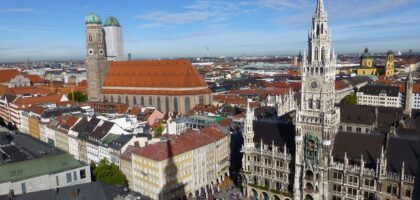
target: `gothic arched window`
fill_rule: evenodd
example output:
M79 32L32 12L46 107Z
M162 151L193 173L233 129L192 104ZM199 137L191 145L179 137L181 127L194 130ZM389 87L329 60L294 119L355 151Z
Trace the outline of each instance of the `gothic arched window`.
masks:
M105 94L103 97L103 101L106 102L107 102L107 96Z
M149 103L148 101L150 107L153 103L152 97L150 95L149 99Z
M169 98L167 97L165 97L165 106L166 112L169 112L170 107L169 102Z
M326 53L325 55L326 51L325 53L325 47L322 47L321 56L322 61L325 61L326 57Z
M133 98L133 105L137 105L137 99L134 95Z
M324 24L321 24L321 34L325 33L324 32Z
M112 104L114 102L114 98L111 94L110 100Z
M174 97L174 112L178 112L178 102L177 97Z
M143 95L141 98L141 102L140 102L142 106L145 105L144 99Z
M126 96L125 101L126 105L129 105L129 100L128 96Z
M313 60L319 60L319 50L317 46L315 49L315 59Z
M162 112L161 107L161 101L160 97L157 97L157 109Z
M118 96L118 103L121 103L121 96Z
M204 104L204 100L203 96L199 96L199 104Z
M185 106L184 104L185 108L185 113L189 113L188 112L190 109L190 99L191 98L187 97L185 99Z
M316 109L320 109L320 100L316 100Z

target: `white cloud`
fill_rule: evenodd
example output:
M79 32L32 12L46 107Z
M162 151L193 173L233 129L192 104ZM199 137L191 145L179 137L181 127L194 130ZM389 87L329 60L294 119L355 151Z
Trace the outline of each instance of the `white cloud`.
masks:
M145 28L152 28L169 25L179 25L197 23L203 22L204 23L211 24L223 22L227 21L232 18L246 12L245 10L241 9L239 4L229 2L222 0L198 0L189 5L183 7L183 11L177 12L170 12L154 11L141 15L135 17L149 22L144 24L140 27Z

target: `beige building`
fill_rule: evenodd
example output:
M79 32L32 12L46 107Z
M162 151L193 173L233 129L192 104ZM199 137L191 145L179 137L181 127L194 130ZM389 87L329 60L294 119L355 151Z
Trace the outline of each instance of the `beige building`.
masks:
M205 193L212 192L204 188L211 188L222 181L228 175L229 171L230 137L218 128L211 126L197 131L189 131L180 135L175 139L150 145L146 147L134 149L130 148L122 155L121 168L129 181L131 189L141 193L153 199L178 199L186 196L190 197Z

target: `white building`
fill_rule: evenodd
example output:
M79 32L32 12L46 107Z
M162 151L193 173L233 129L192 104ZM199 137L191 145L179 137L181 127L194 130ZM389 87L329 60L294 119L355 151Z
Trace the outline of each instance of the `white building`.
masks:
M1 151L8 149L2 157L2 162L0 162L0 195L6 195L12 193L16 195L19 194L57 188L91 182L91 174L89 165L73 159L72 156L47 145L44 143L25 134L9 135L12 139L7 141L3 141L0 145ZM0 135L0 137L9 138L9 136L5 137ZM13 156L8 154L13 152ZM8 134L2 132L1 134Z
M357 101L358 105L378 106L385 107L402 107L402 103L401 98L402 94L399 91L399 87L397 86L372 85L371 85L367 85L363 87L357 92Z
M111 16L106 19L103 29L105 34L106 54L108 60L119 61L124 60L123 43L123 38L122 29L119 22L117 18Z

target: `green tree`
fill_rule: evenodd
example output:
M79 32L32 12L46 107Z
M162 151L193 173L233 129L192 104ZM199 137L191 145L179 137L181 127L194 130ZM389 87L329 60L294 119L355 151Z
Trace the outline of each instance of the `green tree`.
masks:
M164 124L160 124L158 127L154 128L154 134L155 132L154 136L156 137L160 137L162 134L165 128Z
M357 105L357 96L354 92L353 94L348 95L344 98L343 99L341 102L342 104L351 105Z
M73 98L75 102L85 102L89 99L88 98L87 94L84 93L80 91L76 91L74 92L69 92L67 96L69 100L73 100ZM74 95L74 99L73 97Z
M128 182L125 176L114 163L109 163L107 159L103 159L97 165L93 163L91 165L92 172L93 176L93 180L100 181L108 184L115 185L123 186L127 186Z

